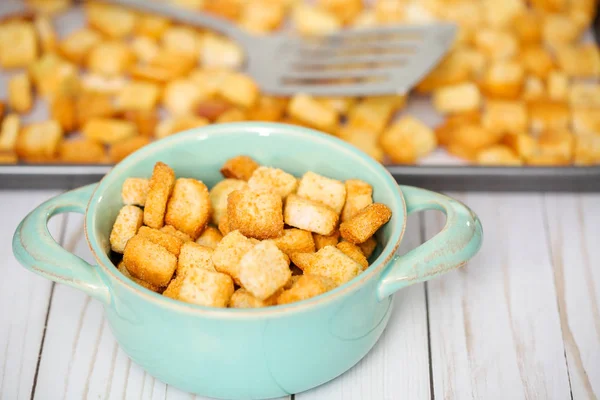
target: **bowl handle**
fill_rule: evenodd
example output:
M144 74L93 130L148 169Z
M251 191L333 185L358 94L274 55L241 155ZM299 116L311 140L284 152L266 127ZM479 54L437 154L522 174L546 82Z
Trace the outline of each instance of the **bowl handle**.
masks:
M50 218L55 215L72 211L85 214L87 204L97 184L91 184L62 194L46 201L28 214L18 226L13 237L13 252L16 258L24 267L33 272L51 280L69 285L81 290L106 304L110 304L110 297L108 288L103 282L95 266L91 265L82 259L66 250L57 243L51 235L48 229L47 224Z
M424 210L440 210L446 214L446 223L443 229L432 238L416 248L403 255L395 255L381 277L377 292L378 299L382 300L400 289L410 285L428 280L451 270L462 266L478 252L481 246L483 233L481 224L477 216L465 205L447 196L426 190L409 186L399 185L405 200L408 214Z

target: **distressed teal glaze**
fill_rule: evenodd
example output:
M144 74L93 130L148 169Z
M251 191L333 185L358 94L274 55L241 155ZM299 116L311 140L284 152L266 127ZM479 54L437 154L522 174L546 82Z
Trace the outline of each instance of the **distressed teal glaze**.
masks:
M391 294L404 287L433 278L465 263L480 249L482 237L481 222L466 206L444 195L408 186L398 186L386 169L363 153L337 138L304 128L272 123L230 123L193 129L156 142L131 155L112 169L101 182L68 192L47 201L34 210L19 224L13 239L13 253L24 267L49 279L76 287L102 302L111 330L122 348L132 360L158 379L186 391L216 398L239 399L264 399L305 391L333 379L349 369L368 353L383 332L392 311ZM297 303L260 309L216 309L178 302L145 289L123 276L112 264L108 256L110 229L121 205L120 187L126 177L149 177L155 162L160 160L172 166L177 175L201 179L210 187L221 179L219 169L225 160L238 154L249 154L263 164L282 168L298 176L309 170L338 179L359 178L372 184L374 200L389 205L394 215L378 233L378 247L367 270L351 281L323 295ZM98 265L91 265L63 249L50 236L46 223L52 215L72 211L85 214L85 233ZM439 209L447 215L446 227L432 239L403 256L394 255L404 233L407 214L424 209Z

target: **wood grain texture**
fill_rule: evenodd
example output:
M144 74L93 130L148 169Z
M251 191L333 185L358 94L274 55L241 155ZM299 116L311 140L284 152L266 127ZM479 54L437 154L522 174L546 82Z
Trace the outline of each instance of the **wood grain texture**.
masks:
M410 399L430 399L429 367L427 337L427 322L424 287L422 283L402 290L394 295L394 309L384 333L369 354L354 367L339 377L315 389L295 395L295 399L302 400L325 399L329 400L378 399L393 400L401 398ZM410 216L400 250L401 254L421 243L419 215Z
M545 204L545 213L549 234L549 248L552 254L554 274L561 325L571 384L573 399L600 399L600 268L600 195L560 195L554 194L544 196Z
M436 398L451 399L570 399L570 391L551 263L546 244L541 195L474 194L458 197L478 214L483 224L484 236L482 249L466 267L429 282L429 306L434 393ZM440 214L426 216L426 233L429 238L442 227L445 218Z
M52 284L51 282L23 268L14 257L12 250L12 237L19 222L33 209L47 199L59 193L55 191L0 191L0 334L0 399L29 399L35 376L40 346L44 332L44 328ZM57 216L49 222L50 231L54 238L59 238L63 223L63 216Z

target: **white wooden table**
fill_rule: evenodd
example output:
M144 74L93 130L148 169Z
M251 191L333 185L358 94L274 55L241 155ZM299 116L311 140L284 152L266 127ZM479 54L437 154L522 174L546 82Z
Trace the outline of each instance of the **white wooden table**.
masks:
M396 294L394 312L387 329L375 348L355 367L340 377L316 389L292 396L299 400L404 399L598 399L600 393L600 195L449 193L470 205L480 217L484 227L484 244L481 251L464 269L452 272L426 284L415 285ZM57 192L45 191L0 191L0 399L189 399L195 397L157 381L128 359L115 342L98 302L67 286L54 284L23 269L12 256L11 241L15 226L31 209ZM83 235L81 215L69 214L53 218L50 229L62 245L91 261ZM442 214L426 213L411 217L403 244L404 252L437 232L443 222Z

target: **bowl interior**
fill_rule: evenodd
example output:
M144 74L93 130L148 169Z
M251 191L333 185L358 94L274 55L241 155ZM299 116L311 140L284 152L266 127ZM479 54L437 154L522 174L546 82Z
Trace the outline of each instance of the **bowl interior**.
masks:
M122 204L120 192L123 181L129 177L150 177L155 163L160 160L172 167L178 177L189 177L201 180L210 188L223 179L219 170L227 159L242 154L249 155L263 165L280 168L298 177L309 170L339 180L354 178L364 180L372 185L374 201L386 204L393 212L391 220L378 234L378 255L373 256L382 260L387 258L401 238L405 222L404 204L395 181L382 165L350 145L334 137L308 129L288 125L269 123L230 123L192 129L153 143L134 153L113 168L99 184L90 202L86 218L86 226L89 242L101 265L118 273L111 263L109 237L112 226Z

